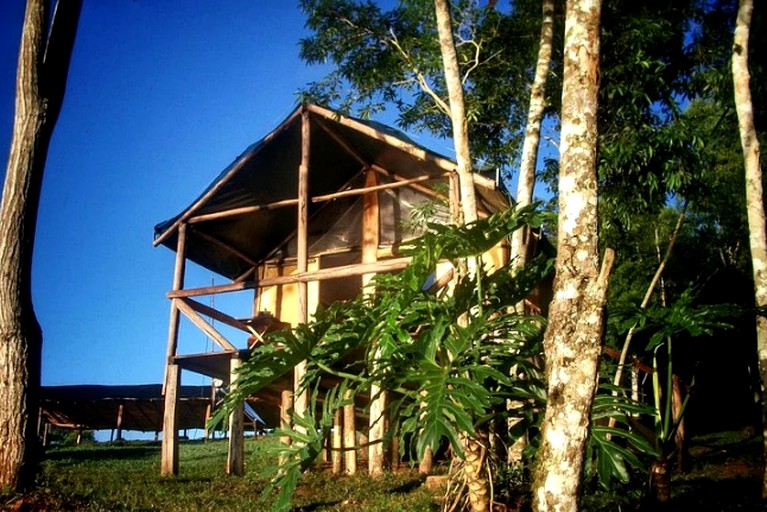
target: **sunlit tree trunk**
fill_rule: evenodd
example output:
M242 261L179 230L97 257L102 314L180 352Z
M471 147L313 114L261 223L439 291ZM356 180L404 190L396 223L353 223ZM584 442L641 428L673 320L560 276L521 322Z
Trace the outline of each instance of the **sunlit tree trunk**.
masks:
M37 424L42 342L42 334L33 309L31 293L31 270L33 246L43 172L50 139L62 103L71 52L81 5L79 0L68 0L62 8L57 7L49 35L46 29L50 9L44 0L29 0L26 9L18 62L14 127L0 211L0 378L0 486L17 491L33 486L38 462Z
M765 217L759 142L754 124L753 109L750 87L750 74L748 68L749 35L753 8L753 0L740 0L734 37L732 64L735 103L744 158L746 182L746 199L756 304L759 308L767 306L767 236L765 232ZM767 383L767 318L758 314L756 325L758 357L762 390L763 424L767 425L767 401L764 400ZM767 471L765 471L762 489L762 497L767 500ZM767 434L764 438L764 451L767 456Z
M545 107L545 91L551 61L553 34L554 0L542 0L542 22L535 76L531 88L530 101L515 199L519 208L532 204L542 119ZM510 258L515 269L520 269L527 263L529 248L530 231L528 226L524 226L512 234ZM517 464L522 461L527 439L523 436L512 440L507 455L508 463ZM507 406L509 410L508 430L513 429L521 420L513 411L522 407L522 403L518 401L510 401ZM524 313L524 300L516 306L518 313Z
M540 136L541 124L545 107L545 92L552 53L554 0L542 0L542 22L536 70L531 89L530 101L526 128L515 200L519 206L525 206L532 203ZM528 228L524 227L513 234L511 248L511 256L515 267L520 268L526 263L529 232Z
M465 110L463 86L459 68L452 28L452 20L447 0L435 0L435 10L441 51L449 99L450 112L460 189L460 196L464 223L474 222L477 218L477 211L468 136L468 124Z
M460 73L453 34L450 8L447 0L435 0L435 10L442 58L449 98L450 112L459 181L461 208L464 224L477 220L477 210L474 183L472 173L468 134L468 124L465 110L463 85ZM463 447L465 452L464 471L472 512L486 512L490 510L490 492L488 478L485 468L486 449L480 439L467 436L463 436ZM467 262L471 272L472 268L471 262Z
M597 100L599 69L599 40L600 0L570 0L567 4L565 31L560 170L559 179L559 216L557 245L556 274L548 324L544 337L544 348L546 360L547 403L533 484L533 510L541 512L578 511L584 456L590 421L590 412L596 388L598 365L602 347L603 321L608 279L613 257L612 252L607 250L601 272L599 267L596 158L597 142Z

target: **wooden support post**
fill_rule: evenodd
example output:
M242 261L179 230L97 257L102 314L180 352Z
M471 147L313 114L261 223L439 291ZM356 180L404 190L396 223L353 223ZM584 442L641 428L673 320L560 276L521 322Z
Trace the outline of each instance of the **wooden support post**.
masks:
M301 162L298 175L297 242L297 273L305 273L308 268L308 179L310 159L310 127L309 112L305 110L302 114L302 129ZM304 361L294 367L294 396L293 413L300 416L306 415L308 407L308 392L304 390L299 392L298 388L306 372L306 362ZM306 323L308 319L308 286L306 282L298 282L299 313L298 318L298 323Z
M244 475L244 432L243 405L239 405L229 416L229 429L228 454L226 472L230 475L240 476ZM237 386L237 371L242 364L242 360L234 356L230 361L230 390L235 390Z
M372 384L370 390L370 417L369 430L368 469L370 476L379 476L383 473L385 465L385 447L383 442L385 435L385 421L386 391L382 389L376 384ZM362 263L374 263L377 259L377 251L379 243L379 208L378 193L374 191L364 195L363 203ZM365 188L375 187L377 183L377 176L375 172L368 171L365 182ZM374 274L364 274L362 278L363 291L373 278Z
M212 404L208 403L206 407L205 416L204 437L204 441L208 440L210 436L210 431L208 425L208 423L210 419L212 410Z
M176 356L178 337L178 330L180 318L179 310L175 301L171 301L169 326L166 357L165 377L163 383L163 395L166 391L165 386L168 380L168 366L172 364L172 359ZM173 282L173 291L177 291L182 289L184 284L185 264L186 230L186 224L181 223L179 227Z
M178 474L178 450L179 446L177 406L178 406L178 395L180 384L180 368L175 364L168 364L166 368L165 395L165 401L163 422L162 456L161 465L161 476L172 476Z
M42 444L44 448L47 447L48 443L48 437L50 425L51 424L46 421L43 428L42 440Z
M340 408L335 411L333 426L333 430L331 436L331 443L330 448L332 464L332 472L335 474L339 474L342 469L342 455L343 443L342 445L343 417L343 410Z
M81 443L82 437L82 429L78 429L78 432L76 440L76 444L78 447Z
M280 428L283 430L288 430L291 426L291 412L293 405L293 396L292 389L281 389L280 400ZM280 442L286 445L290 445L291 438L286 436L280 437ZM278 464L282 464L284 462L281 458Z
M120 403L118 407L118 411L116 424L116 428L117 432L116 439L118 441L122 441L122 428L124 408L124 404Z
M356 441L357 434L355 424L356 424L355 409L353 401L354 395L351 390L347 390L344 398L352 400L352 404L343 406L343 433L344 463L345 473L349 475L355 474L357 469L357 460Z

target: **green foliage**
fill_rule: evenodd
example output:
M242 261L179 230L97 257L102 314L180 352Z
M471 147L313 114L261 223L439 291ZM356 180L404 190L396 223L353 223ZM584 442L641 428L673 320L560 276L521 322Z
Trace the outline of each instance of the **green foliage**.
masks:
M241 369L237 382L243 387L228 396L225 406L215 417L218 421L239 401L292 370L297 361L307 360L307 370L301 388L313 390L312 406L305 417L297 417L295 429L280 433L292 439L281 455L286 462L277 470L267 491L278 490L273 510L287 510L299 477L320 452L322 439L329 433L335 411L344 405L347 388L355 394L368 393L373 382L392 393L390 417L403 448L421 456L428 446L436 451L442 442L448 442L455 454L463 454L460 435L475 436L475 430L505 410L506 399L524 400L541 394L540 370L531 357L539 353L543 318L510 313L508 307L522 300L541 279L551 271L553 262L542 256L513 277L510 265L491 272L481 266L481 255L525 223L540 224L532 206L518 211L510 210L459 228L431 224L426 234L402 249L413 260L401 273L375 276L370 292L350 302L333 305L317 313L315 322L290 333L271 336L267 347L257 349ZM476 258L479 263L475 276L462 275L451 294L444 290L431 294L426 286L441 260L453 261L456 267L463 258ZM321 387L325 393L321 409L317 407L317 392ZM349 357L364 351L364 359ZM510 377L513 365L515 378Z
M310 36L301 41L301 56L309 64L332 64L333 68L323 80L310 84L302 97L364 118L389 108L395 108L399 114L398 124L406 129L425 130L439 137L452 137L450 119L434 100L434 95L447 100L435 21L433 1L407 0L388 10L369 0L303 0L300 5L306 14ZM529 95L528 88L534 72L541 21L541 3L533 0L516 0L510 8L489 8L473 0L462 0L453 3L452 11L460 71L463 76L471 152L476 158L492 166L508 168L519 153L524 133ZM551 104L556 108L559 68L556 59L550 77ZM562 24L562 2L557 2L556 24ZM556 38L560 37L560 30L555 30Z
M648 405L634 402L625 396L622 388L616 388L606 381L601 383L593 404L591 417L592 425L586 453L586 476L596 476L601 487L606 490L610 488L614 480L624 484L630 481L632 472L646 472L645 458L657 456L657 450L634 425L631 420L632 415L653 415L654 409ZM608 426L611 418L615 419L615 426Z

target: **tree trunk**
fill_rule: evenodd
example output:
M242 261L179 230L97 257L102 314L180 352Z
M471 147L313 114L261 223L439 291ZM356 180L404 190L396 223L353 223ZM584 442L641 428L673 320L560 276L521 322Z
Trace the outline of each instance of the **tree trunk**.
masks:
M61 106L73 41L81 4L77 1L69 1L60 11L57 6L49 35L46 31L49 8L44 0L29 0L26 7L17 72L15 115L13 134L0 212L0 330L0 366L2 370L0 381L0 486L16 491L31 487L34 483L39 447L36 433L42 345L42 334L33 309L31 293L31 270L33 246L43 172L51 135Z
M760 148L754 124L753 111L750 87L750 76L748 68L749 35L753 8L753 0L740 0L735 30L732 61L734 97L744 158L746 182L746 198L750 246L754 279L755 301L758 307L767 306L767 236L765 232L765 215L763 199L762 173L760 163ZM758 314L756 324L758 357L763 398L767 384L767 318ZM765 474L762 489L762 499L767 499L767 471ZM767 426L767 401L763 399L763 424ZM767 434L764 438L764 451L767 456Z
M552 53L554 0L542 0L542 22L538 56L535 75L532 85L528 115L515 200L520 208L532 204L539 144L541 124L545 107L545 92ZM520 268L525 265L528 254L529 230L526 226L515 232L512 237L511 250L511 257L515 268Z
M545 107L545 91L550 65L552 51L554 4L554 0L543 0L541 31L535 76L532 84L529 108L515 200L518 207L523 207L532 204L540 136L541 124ZM523 226L512 234L510 256L514 269L521 269L528 261L530 230L528 226ZM516 465L522 462L526 442L525 436L509 440L511 444L507 453L507 462ZM519 401L509 401L506 407L509 411L508 430L511 431L522 419L516 416L513 410L519 410L524 404ZM524 314L524 300L516 305L517 313Z
M461 209L463 224L477 221L477 210L468 135L468 124L465 110L463 84L461 78L453 35L452 22L448 0L435 0L435 9L440 47L449 99L450 112L459 181ZM484 448L479 440L466 437L462 440L466 456L464 468L470 505L472 512L488 512L490 508L490 493L488 477L484 471ZM466 262L470 273L475 270L475 261L471 259Z
M446 84L448 90L453 139L456 153L457 171L459 176L460 196L464 223L469 223L477 220L477 211L468 136L468 124L465 112L463 85L461 78L452 30L452 20L447 0L435 0L435 9L440 46L445 74Z
M604 308L609 274L613 258L612 250L606 252L601 272L599 268L596 159L597 139L597 95L598 89L600 0L572 0L567 3L562 104L561 153L559 184L559 218L557 246L556 274L548 324L544 337L544 348L546 360L547 406L542 428L538 460L533 482L533 509L537 511L578 511L585 448L590 421L590 412L595 392L602 344Z

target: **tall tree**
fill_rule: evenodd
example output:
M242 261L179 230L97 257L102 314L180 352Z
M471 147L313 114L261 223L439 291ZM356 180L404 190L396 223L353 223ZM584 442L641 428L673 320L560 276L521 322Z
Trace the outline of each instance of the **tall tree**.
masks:
M551 60L554 24L554 0L543 0L541 30L537 62L534 79L531 87L528 114L519 172L517 189L515 198L519 206L523 207L532 203L536 168L540 138L541 125L546 104L546 98L545 94ZM515 260L515 268L521 268L526 263L529 231L524 228L513 234L511 245L511 257Z
M548 324L544 337L544 350L546 359L547 403L533 485L533 509L537 511L577 511L585 450L602 346L603 320L609 274L613 258L612 251L606 252L601 271L599 263L597 197L597 97L599 85L599 37L601 2L597 0L568 0L566 9L561 128L559 186L559 214L557 244L556 274Z
M50 140L63 102L70 60L82 4L81 0L57 2L51 19L49 2L44 0L27 0L18 64L14 128L0 211L0 348L0 477L0 485L17 491L34 485L38 456L37 426L41 363L42 333L34 312L31 293L31 267L37 215L44 169Z
M754 7L752 0L740 0L735 29L732 56L732 70L735 104L737 115L745 168L746 182L746 199L750 246L754 281L755 304L760 308L767 306L767 243L762 174L760 160L760 148L755 127L748 64L749 36ZM757 317L756 326L758 358L762 386L763 406L763 423L767 424L767 403L764 399L767 380L767 317L760 313ZM762 498L767 500L767 472L765 472L762 489ZM767 437L764 437L764 450L767 455Z
M448 92L450 120L452 126L453 140L456 153L457 171L459 177L461 205L464 223L469 223L477 220L477 211L469 143L468 124L465 107L463 85L453 35L453 25L448 0L435 0L435 10L440 48L444 71L446 87Z

